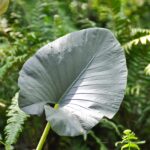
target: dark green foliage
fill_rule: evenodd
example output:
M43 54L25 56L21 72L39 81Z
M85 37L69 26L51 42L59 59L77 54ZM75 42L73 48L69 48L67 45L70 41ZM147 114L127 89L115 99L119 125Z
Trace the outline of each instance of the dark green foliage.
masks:
M66 150L90 150L86 145L79 140L72 140L72 142L70 144L70 146L69 144L67 148L66 146Z
M95 150L100 149L99 140L103 143L108 150L115 150L114 143L122 138L118 133L123 131L125 128L129 128L135 132L140 139L146 140L146 144L142 146L142 150L149 150L150 144L150 138L149 134L150 126L150 120L149 116L150 110L150 96L149 92L150 88L150 71L149 67L150 61L150 30L145 28L150 28L149 24L150 20L149 10L150 4L149 0L133 0L129 1L125 0L73 0L65 0L67 1L57 0L54 1L50 0L11 0L11 1L8 11L0 19L0 132L3 137L2 130L6 124L6 118L4 112L11 102L12 97L13 97L18 89L17 85L18 73L21 68L23 63L31 56L34 54L37 49L49 42L69 32L89 27L105 27L110 29L114 32L124 48L125 48L128 68L128 83L125 97L121 109L111 123L106 120L98 125L93 130L94 136L89 135L86 142L81 141L82 137L78 140L77 138L71 139L67 138L66 141L62 140L61 141L59 146L61 150L66 150L66 146L70 146L74 145L80 150L82 144L82 149L93 149ZM38 141L37 137L35 138L37 142L30 137L40 134L35 134L34 131L38 132L39 128L40 121L34 121L33 126L29 128L26 126L22 137L17 140L25 144L29 149L33 149ZM24 149L20 143L19 149ZM32 139L28 141L23 138L28 139ZM49 138L52 140L53 136Z

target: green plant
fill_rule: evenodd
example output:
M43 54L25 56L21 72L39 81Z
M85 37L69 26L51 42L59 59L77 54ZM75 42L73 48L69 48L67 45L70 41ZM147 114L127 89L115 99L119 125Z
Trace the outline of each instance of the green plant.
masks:
M20 109L18 106L18 94L17 92L15 96L12 100L11 104L8 109L6 114L8 118L7 123L7 124L4 130L5 132L5 143L4 141L5 149L8 150L12 150L13 148L12 144L16 143L18 137L20 132L21 132L23 127L22 125L23 125L25 120L27 119L28 115L27 115L21 110Z
M50 127L59 135L64 136L75 136L83 134L85 137L89 130L93 127L105 116L111 119L119 108L121 102L123 97L126 84L127 71L124 53L118 42L109 30L101 28L89 28L91 29L86 29L76 32L71 33L48 44L42 48L32 57L25 63L20 73L18 84L20 88L19 95L19 105L22 110L29 114L39 115L44 111L48 122L42 136L38 146L37 145L37 150L41 150L48 134ZM55 107L60 106L56 109L51 107L51 104L55 104ZM114 67L112 69L112 62Z
M125 129L123 133L124 135L122 137L122 141L116 142L115 146L118 147L120 144L121 146L121 150L127 149L130 150L134 150L135 149L140 150L140 149L139 145L142 144L146 143L144 142L146 141L139 141L138 137L134 134L136 133L133 133L130 129L126 129L126 131Z

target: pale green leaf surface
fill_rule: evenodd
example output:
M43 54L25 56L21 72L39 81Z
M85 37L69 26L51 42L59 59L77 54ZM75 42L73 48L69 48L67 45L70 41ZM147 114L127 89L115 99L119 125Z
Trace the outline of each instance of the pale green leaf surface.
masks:
M45 110L47 120L51 123L52 129L60 135L76 136L77 135L84 134L99 122L101 118L105 117L112 118L118 110L123 98L127 77L127 71L124 53L119 43L109 30L101 28L90 28L68 34L54 41L43 47L32 57L25 63L20 73L19 82L20 91L19 104L22 110L30 114L35 114L39 115ZM51 106L45 105L49 103L54 104L59 103L59 108L55 111Z

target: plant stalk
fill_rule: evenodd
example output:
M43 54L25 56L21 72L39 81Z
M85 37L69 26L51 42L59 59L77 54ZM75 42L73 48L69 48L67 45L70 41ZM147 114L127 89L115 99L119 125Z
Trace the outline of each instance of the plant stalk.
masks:
M50 130L51 126L49 122L47 122L46 126L41 137L36 149L37 150L42 150L42 149L47 137ZM59 105L57 104L55 104L54 109L58 109Z

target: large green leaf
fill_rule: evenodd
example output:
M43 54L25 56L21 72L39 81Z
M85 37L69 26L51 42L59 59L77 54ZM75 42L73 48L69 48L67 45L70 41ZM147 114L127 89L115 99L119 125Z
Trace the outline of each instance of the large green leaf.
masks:
M40 115L44 110L46 115L46 119L51 123L52 129L60 135L65 135L73 136L81 134L84 134L99 122L101 118L105 117L112 118L118 110L123 98L127 75L126 63L124 53L119 43L109 30L101 28L91 28L68 34L50 43L43 47L32 57L25 63L20 73L19 82L20 91L19 98L19 104L22 110L29 114L35 114ZM59 109L56 110L47 104L55 104L59 103Z

